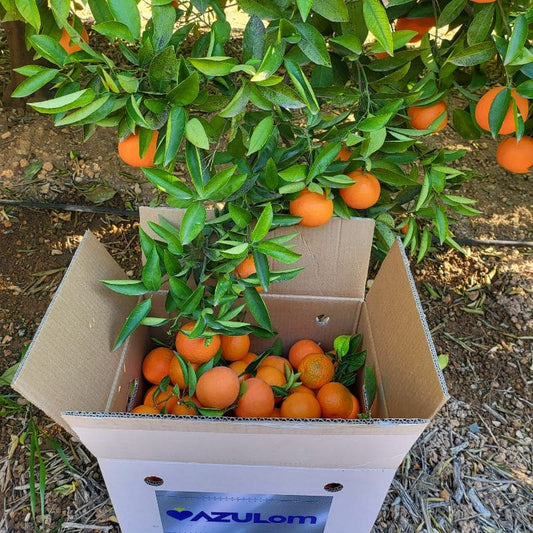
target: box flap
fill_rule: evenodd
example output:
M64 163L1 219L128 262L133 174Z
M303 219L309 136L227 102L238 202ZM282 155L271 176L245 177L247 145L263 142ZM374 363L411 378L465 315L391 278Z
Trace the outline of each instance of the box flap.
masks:
M63 415L70 425L75 429L84 445L98 458L156 461L176 461L185 460L193 463L295 466L309 468L397 468L411 447L428 424L428 420L383 420L361 421L246 419L215 419L153 415L109 414L68 412ZM271 453L279 449L282 453Z
M272 236L284 235L292 233L299 233L290 243L294 245L293 250L301 254L301 259L295 264L287 265L271 260L270 265L271 269L282 269L304 267L303 271L293 280L272 284L269 292L273 294L358 298L364 299L365 289L374 228L374 220L358 218L346 220L335 217L323 226L312 228L294 226L278 229L272 232ZM169 222L178 226L183 216L184 210L169 208L156 208L140 207L140 225L149 235L156 237L148 227L148 221L159 222L159 216L166 218Z
M108 279L126 279L125 274L94 235L87 230L54 296L12 383L13 388L42 410L56 422L72 432L61 416L61 412L69 409L104 410L121 355L121 349L112 353L111 348L134 302L131 297L117 294L106 288L99 280Z
M376 351L379 355L379 365L381 385L388 411L388 416L402 418L432 418L449 397L445 381L439 366L436 352L409 267L408 261L401 242L397 240L386 257L369 291L367 298L367 308L372 328L372 335Z

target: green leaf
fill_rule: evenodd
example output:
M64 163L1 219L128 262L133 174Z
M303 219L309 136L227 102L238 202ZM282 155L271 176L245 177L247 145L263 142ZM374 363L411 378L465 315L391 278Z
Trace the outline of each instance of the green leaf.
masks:
M326 171L327 169L335 159L339 153L341 147L341 143L330 143L313 152L315 157L309 169L308 178L310 180Z
M424 205L428 198L431 191L430 186L431 185L430 180L429 172L427 172L424 177L421 189L415 207L415 211L417 211Z
M242 46L243 50L243 62L246 62L253 58L259 59L263 57L265 44L265 28L260 18L254 15L252 15L245 27L243 35L243 42Z
M15 0L16 7L24 20L28 23L38 32L40 28L41 24L41 19L38 7L36 0Z
M273 211L271 203L268 203L264 208L251 234L250 238L252 243L255 243L264 239L270 230L272 225L273 219Z
M451 0L443 9L438 19L437 27L441 28L451 23L456 20L463 11L467 4L469 0Z
M142 268L141 273L141 278L144 285L149 291L158 291L161 285L161 276L162 278L159 259L159 255L155 246L153 246L145 256L145 263Z
M102 108L107 102L110 98L110 94L103 96L92 102L88 105L79 109L68 115L62 119L55 122L55 126L62 126L74 124L79 124L83 123L84 119L92 115Z
M183 247L178 237L178 231L176 228L168 229L168 227L164 227L154 222L150 221L149 220L148 225L156 235L162 239L167 245L169 252L175 255L181 255L183 252Z
M116 21L121 23L128 27L135 40L140 38L141 19L136 0L109 0L108 5L111 13Z
M268 311L261 297L255 287L247 287L244 291L244 296L246 304L252 315L259 325L272 333L272 326Z
M302 39L298 44L298 46L303 53L315 64L326 66L331 66L331 62L324 38L320 32L313 25L306 23L295 23L294 24L298 30L302 37Z
M189 200L194 198L194 194L185 183L173 175L163 170L154 168L142 168L143 172L151 183L161 190L174 197L181 200Z
M197 192L201 195L203 195L203 189L204 185L203 180L203 170L201 157L198 148L190 142L186 142L186 151L185 155L186 159L186 164L193 184Z
M428 228L424 228L424 230L420 240L419 251L418 250L417 263L419 263L423 259L429 249L432 240L431 233Z
M444 211L438 206L435 210L435 216L434 223L437 230L438 235L441 245L445 239L448 234L448 219Z
M65 62L67 57L68 57L66 52L63 48L57 41L57 40L47 35L33 35L30 39L33 47L42 57L54 64L62 67Z
M154 91L161 93L165 92L172 81L176 80L179 63L173 47L169 46L157 54L150 63L148 70L148 74L150 85Z
M272 87L257 86L257 88L263 97L274 104L287 109L297 109L305 107L305 103L300 100L295 92L287 86L282 84Z
M266 80L279 69L283 61L283 57L279 46L273 44L269 46L255 74L251 77L250 81L255 82L260 82Z
M164 166L168 166L175 162L181 142L183 138L185 130L185 125L187 118L187 114L183 107L178 105L174 105L171 110L168 117L165 138L165 149Z
M249 85L245 82L239 89L235 94L233 98L224 109L218 113L219 116L225 118L231 118L237 115L243 111L247 104L249 100Z
M386 128L381 128L376 130L375 130L368 133L368 139L365 134L365 139L363 142L361 152L365 157L368 157L380 149L383 145L386 139L387 133Z
M312 10L331 22L346 22L349 20L348 11L344 0L315 0L312 2ZM305 21L305 17L302 17Z
M272 133L274 126L273 116L271 115L261 120L254 129L254 130L251 136L249 148L247 154L249 156L258 151L262 149Z
M180 105L184 106L189 105L196 99L199 93L200 85L200 80L198 72L195 71L168 93L168 99L175 105Z
M458 53L451 57L448 61L455 65L468 67L480 64L490 60L496 53L496 49L494 43L491 41L486 41L463 49Z
M385 8L379 0L364 0L363 5L363 13L365 22L370 32L374 35L376 39L382 46L385 51L391 55L393 54L393 41L392 32Z
M445 353L438 355L439 368L442 370L443 370L448 366L449 362L449 354Z
M182 305L180 310L183 314L187 314L191 313L197 309L200 303L204 297L205 292L205 288L203 285L199 285L192 293L186 301Z
M190 297L193 291L187 284L186 282L178 278L174 277L169 277L169 287L172 294L176 300L180 302L185 301Z
M96 22L99 23L113 20L113 16L109 8L107 0L88 0L91 12Z
M511 104L511 90L507 87L497 94L492 103L489 110L489 127L491 132L494 137L499 133L508 111Z
M528 36L528 22L525 16L522 14L516 18L504 61L504 65L507 65L515 60L521 53Z
M364 377L363 392L364 400L366 407L368 415L369 414L376 395L377 387L377 382L375 374L373 370L369 365L365 365L364 370Z
M272 19L276 19L281 17L281 13L275 3L270 1L267 2L255 0L238 0L237 3L240 8L250 15L254 15L261 19L271 20Z
M150 298L140 302L140 303L135 306L128 316L123 326L113 347L114 350L121 346L130 335L134 332L151 310L151 306L152 302Z
M470 24L467 31L467 41L470 46L483 42L491 32L493 26L493 22L496 5L496 3L491 3L489 4L485 4L475 15L473 20Z
M362 53L362 45L359 39L356 35L350 35L341 35L334 38L330 38L330 41L339 45L345 48L351 52L358 55Z
M63 27L66 22L69 15L70 7L70 0L50 0L49 4L53 15L56 22L59 27Z
M95 31L105 36L108 40L112 42L116 39L121 39L127 42L132 43L135 41L134 37L127 25L114 21L107 21L95 25L91 28Z
M305 22L310 12L313 2L313 0L298 0L296 1L302 20Z
M10 386L17 371L20 363L18 362L17 362L6 369L0 376L0 386Z
M193 117L186 123L185 128L185 135L188 141L199 148L207 150L209 149L209 140L202 124L198 118Z
M81 107L93 101L95 97L94 89L88 88L45 101L30 103L30 106L40 113L51 114L61 113L77 107Z
M226 197L225 193L228 184L232 178L238 166L234 165L233 166L225 169L210 178L205 187L204 194L204 199L208 199L214 201L223 201Z
M199 71L204 74L211 77L220 76L227 76L232 70L237 63L236 59L224 56L212 56L208 58L189 58L190 63Z
M454 109L452 117L453 125L457 132L465 139L473 140L474 139L479 139L482 135L481 131L477 126L473 119L471 114L466 111L458 109Z
M286 58L285 65L288 73L298 93L306 103L312 114L316 114L321 110L313 90L307 78L299 65L287 59Z
M301 255L293 251L286 247L270 241L264 241L257 245L256 249L265 255L269 256L283 263L287 264L291 264L296 262L300 259Z
M142 281L134 280L102 280L102 283L107 287L115 292L122 294L131 295L141 295L145 294L150 291L143 285Z
M254 264L256 268L256 274L263 289L268 290L270 282L270 272L267 257L256 249L253 249L253 256Z
M152 14L153 30L152 41L155 52L156 51L162 50L169 42L173 34L176 17L176 12L174 7L168 4L160 6L152 5Z
M247 210L241 207L229 202L228 207L230 215L234 223L239 227L243 228L247 226L250 222L252 218L251 213Z
M533 98L533 79L532 79L525 81L518 85L516 88L517 93L527 98Z
M199 202L193 202L187 209L185 213L179 229L179 234L181 242L185 245L193 241L196 237L203 229L205 227L206 215L206 211L203 205Z
M45 69L31 76L22 82L13 92L11 96L15 98L28 96L36 91L54 79L59 71L58 69Z

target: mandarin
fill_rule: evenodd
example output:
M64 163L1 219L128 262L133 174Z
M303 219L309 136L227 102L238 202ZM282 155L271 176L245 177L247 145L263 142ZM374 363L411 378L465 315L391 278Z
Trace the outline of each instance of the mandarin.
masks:
M135 133L118 142L118 153L121 159L127 164L134 167L154 167L154 158L157 146L158 132L156 129L152 135L148 148L144 156L140 157L140 143L139 134Z
M475 119L478 125L485 131L490 131L489 122L489 115L490 109L494 100L499 93L505 89L505 87L494 87L486 92L477 103L475 109ZM525 122L527 118L529 109L529 104L528 99L518 94L516 90L512 87L511 92L511 98L516 104L519 113ZM510 104L501 127L498 133L502 135L513 133L516 129L515 125L512 101Z
M329 382L322 386L317 393L316 398L320 405L322 416L326 418L348 418L354 409L354 404L352 394L347 387L338 382Z
M208 408L219 409L226 409L236 401L239 394L240 386L239 379L235 371L228 367L220 366L215 366L202 374L198 379L196 387L196 396L202 405Z
M499 144L496 153L496 158L499 165L510 172L522 174L528 173L533 166L533 137L523 136L518 142L516 138L511 137L504 140Z
M244 335L231 336L225 335L221 335L221 343L222 357L227 361L236 361L241 359L248 354L250 346L250 336L246 334Z
M145 357L142 364L142 373L146 380L153 384L158 385L165 376L169 375L171 362L175 358L174 353L170 348L162 347L157 347L149 352Z
M237 417L267 417L271 415L275 405L273 392L270 386L265 382L258 378L252 377L244 381L245 387L245 391L239 399L238 404L234 411Z
M281 417L286 418L304 419L311 418L320 418L321 414L321 410L319 402L313 395L302 393L290 395L282 402L280 411Z
M346 174L355 182L355 184L339 190L339 194L347 205L355 209L366 209L376 204L380 197L381 189L379 180L372 174L363 171L359 169Z
M149 388L144 397L144 405L150 406L155 408L160 411L164 409L168 412L175 406L178 400L177 396L173 392L173 387L169 385L165 391L161 391L157 392L160 388L156 385Z
M299 224L308 227L316 227L326 224L332 218L334 209L333 201L327 197L325 193L321 194L310 191L306 188L301 191L298 197L290 202L289 209L291 215L301 217Z
M182 326L181 330L177 334L175 340L175 346L177 351L183 358L192 363L203 364L215 356L220 347L221 343L220 335L216 334L211 337L203 337L191 338L182 331L190 331L195 327L196 322L188 322Z
M79 45L72 41L71 37L64 27L62 29L62 33L60 38L58 42L61 46L69 55L81 50L83 49ZM88 43L89 39L87 31L84 27L82 29L80 36L82 40L86 43Z
M335 368L333 362L330 357L322 353L313 353L307 355L302 359L297 368L298 373L300 373L300 379L303 384L312 389L318 389L332 380L335 372Z
M448 124L447 110L447 106L443 100L427 106L413 106L408 108L409 123L410 123L412 127L418 130L427 130L435 121L439 124L435 131L437 132L443 129Z
M137 414L160 414L160 412L157 408L150 406L142 404L137 406L130 411L130 413Z
M301 339L293 344L289 350L288 358L290 363L292 364L293 368L297 368L302 359L307 355L311 353L324 353L323 349L315 342L309 339Z
M404 30L410 30L418 32L409 42L412 43L418 42L422 39L425 34L429 32L430 28L434 27L436 23L435 17L420 17L416 18L398 18L396 24L395 31Z

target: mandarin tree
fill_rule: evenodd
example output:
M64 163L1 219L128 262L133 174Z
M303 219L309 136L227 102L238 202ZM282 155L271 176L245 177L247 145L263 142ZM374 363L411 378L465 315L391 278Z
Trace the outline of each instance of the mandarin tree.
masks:
M26 78L13 94L23 99L48 86L54 97L29 104L37 111L51 115L56 126L79 125L86 139L100 127L116 128L118 153L133 165L141 165L146 178L167 195L168 205L186 210L179 230L163 219L150 225L151 236L140 229L140 243L146 261L140 280L106 282L115 291L146 297L132 312L117 340L117 346L141 323L165 324L177 332L185 321L195 326L184 334L209 346L220 335L272 335L272 327L260 291L299 274L296 267L272 272L268 259L290 265L300 258L291 248L290 237L272 237L272 229L307 223L306 211L290 209L304 196L324 206L311 220L311 226L327 222L331 212L338 217L370 216L376 220L375 253L381 258L398 235L420 261L435 240L461 250L449 226L456 215L476 215L472 202L456 193L472 173L448 166L463 155L463 151L429 146L423 142L447 123L468 140L486 134L476 121L475 104L494 84L502 87L485 109L489 133L496 137L511 110L517 151L528 144L519 142L529 128L528 111L515 97L532 98L531 5L522 1L481 3L467 0L288 0L237 0L237 7L246 20L243 34L238 38L225 3L218 0L155 0L146 4L134 0L22 1L0 0L2 20L26 20L27 42L45 63L16 69ZM341 190L354 190L353 175L376 177L373 202L344 202ZM167 288L166 310L172 317L149 318L152 292ZM498 81L487 79L488 65L502 73ZM245 260L253 266L248 276L236 275ZM95 21L90 27L81 17L81 6ZM258 325L252 326L244 318L248 308ZM425 120L412 122L421 108Z

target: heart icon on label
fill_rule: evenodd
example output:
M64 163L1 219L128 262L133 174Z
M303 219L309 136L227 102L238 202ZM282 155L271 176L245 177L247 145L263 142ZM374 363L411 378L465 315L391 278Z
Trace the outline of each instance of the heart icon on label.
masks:
M173 509L172 510L168 510L167 509L166 514L171 517L181 521L190 518L193 514L191 511L185 510L180 511Z

